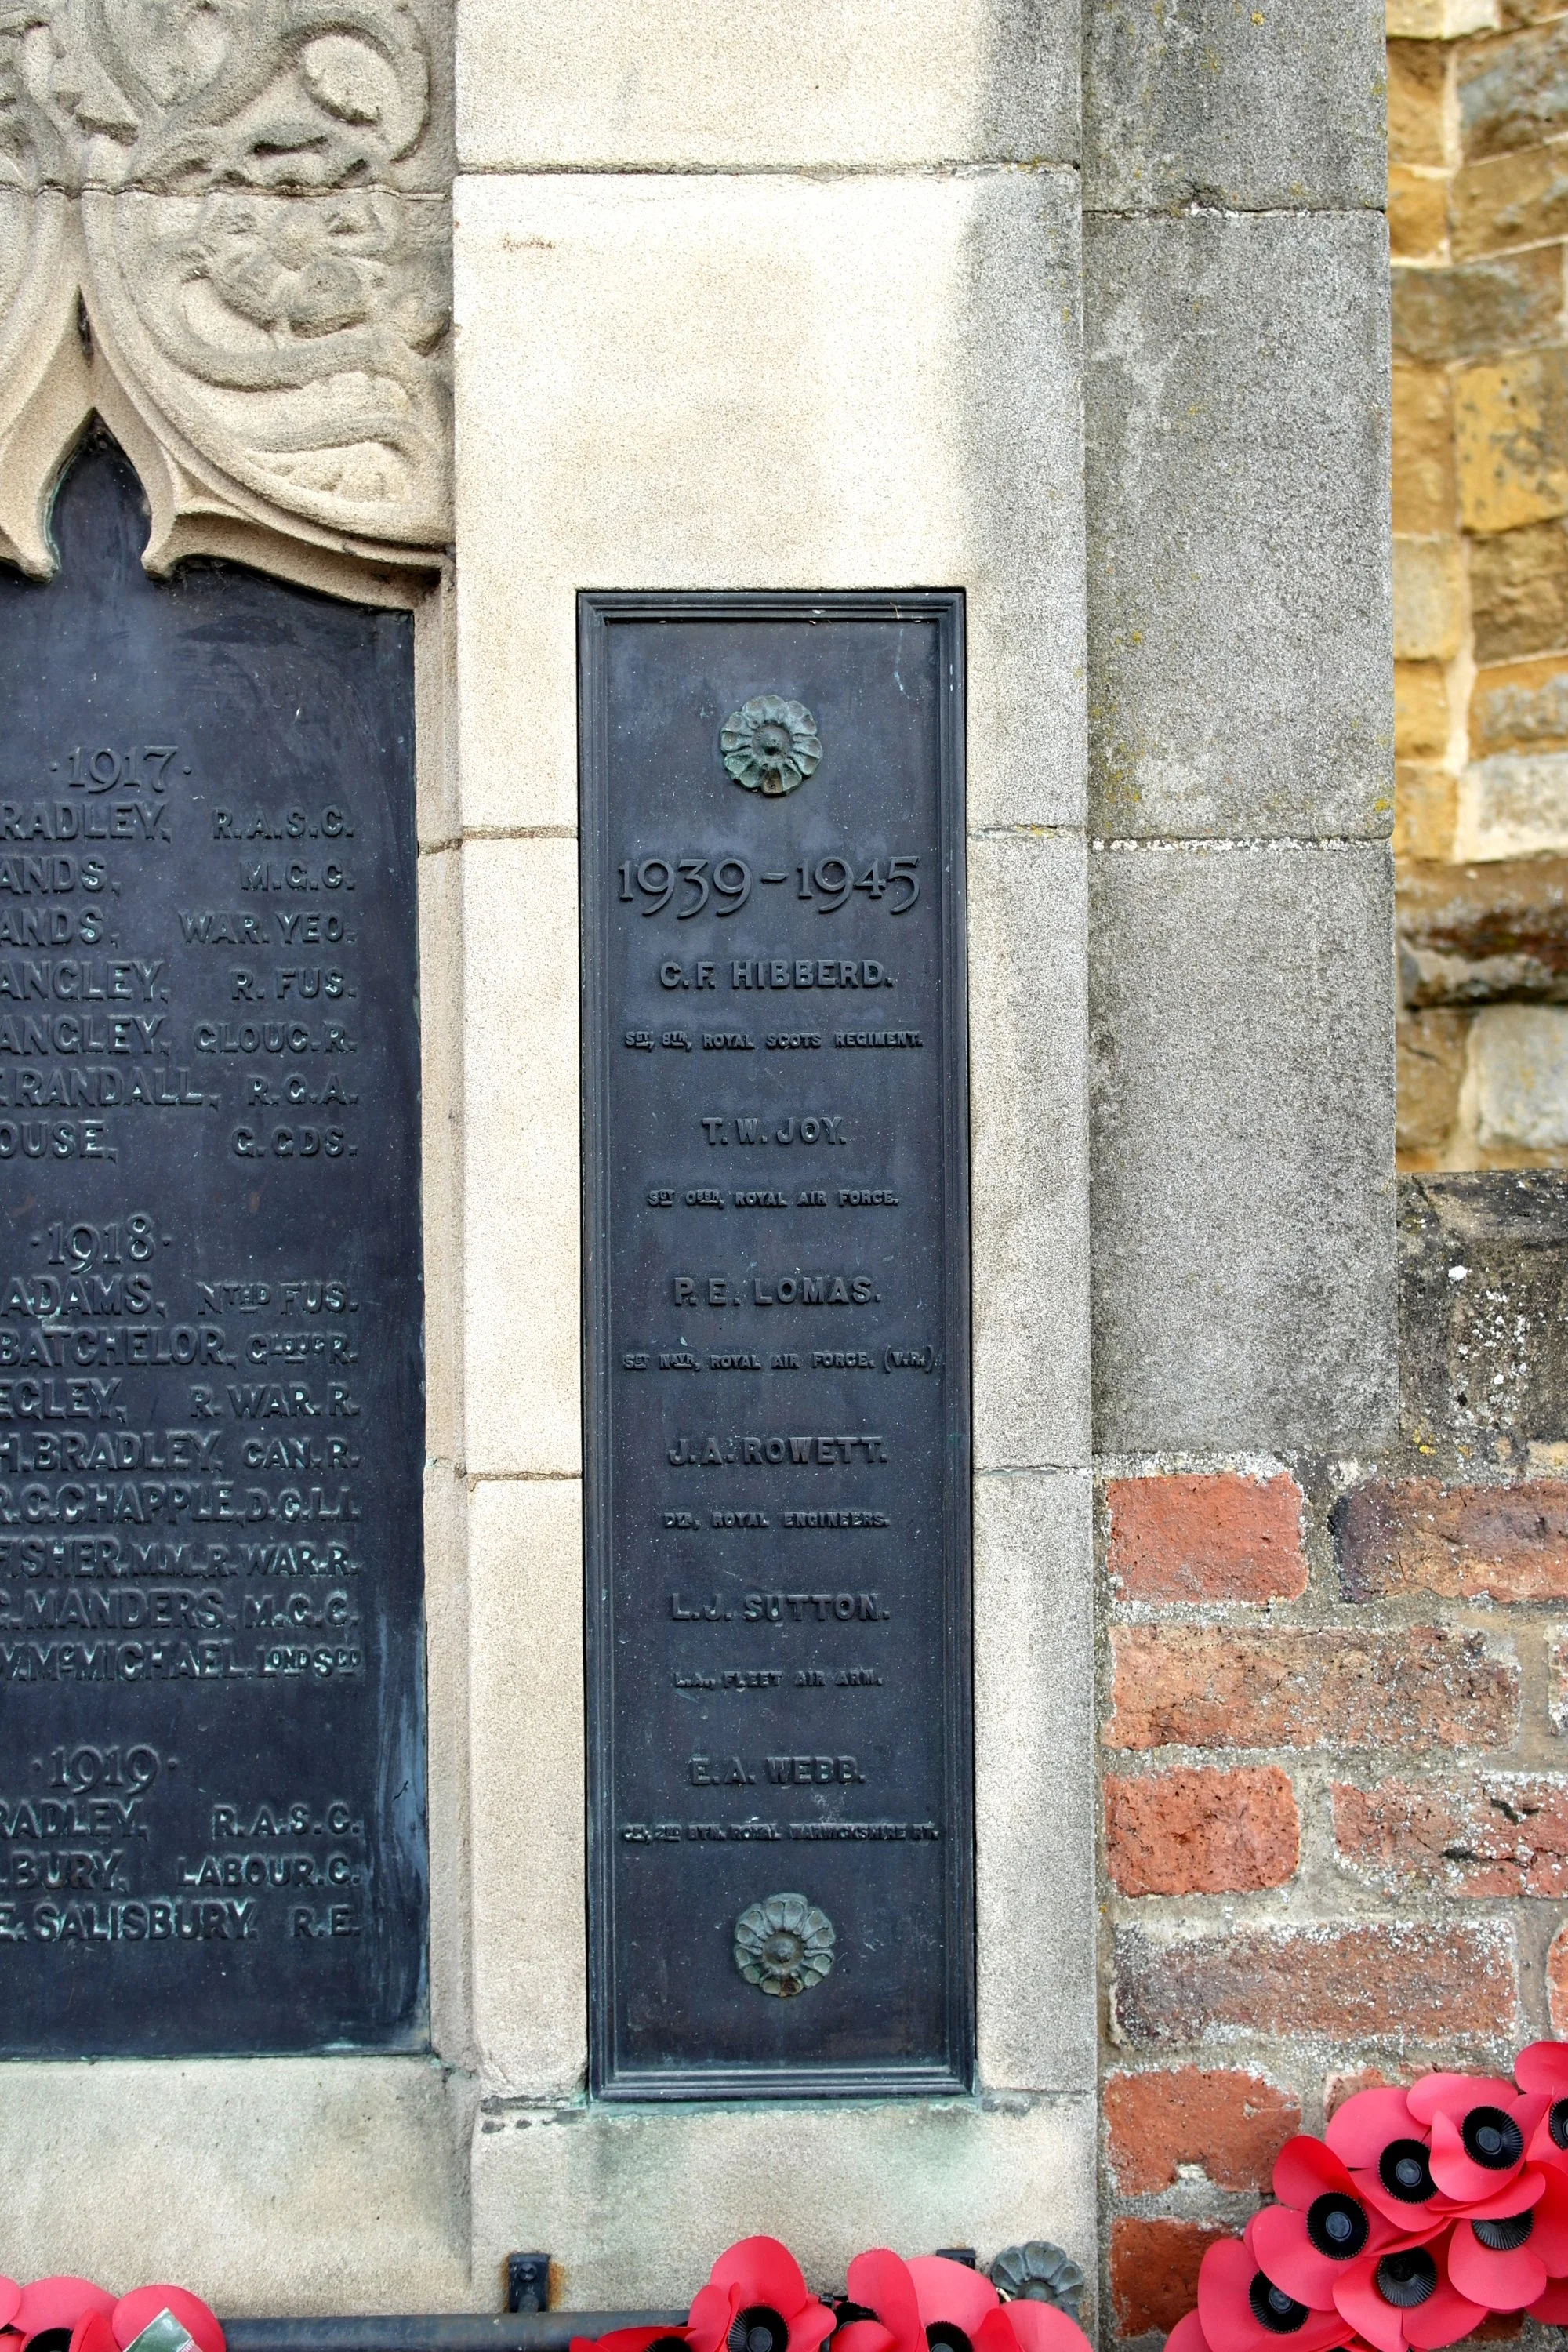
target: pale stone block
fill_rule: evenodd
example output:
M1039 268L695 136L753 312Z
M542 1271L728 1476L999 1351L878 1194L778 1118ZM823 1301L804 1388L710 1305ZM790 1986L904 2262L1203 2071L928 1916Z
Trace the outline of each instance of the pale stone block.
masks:
M510 830L576 824L575 591L595 588L961 586L966 591L970 650L967 746L971 821L988 824L1080 822L1084 758L1078 204L1070 172L1010 172L885 178L467 178L457 189L458 654L465 826Z
M1465 577L1460 542L1456 539L1395 537L1393 543L1394 654L1401 660L1449 660L1458 653L1463 634L1465 605Z
M563 2307L683 2309L717 2255L739 2236L765 2231L790 2245L814 2284L839 2284L855 2252L889 2242L906 2255L956 2242L973 2243L984 2264L1006 2244L1043 2235L1058 2242L1095 2277L1096 2111L1091 2096L1035 2101L1000 2096L984 2101L778 2104L673 2108L489 2108L479 2116L473 2146L474 2275L491 2277L526 2215L530 2242L550 2246L558 2264ZM1055 1990L1042 1974L1037 1997L1048 2002Z
M1174 211L1192 203L1251 210L1315 205L1342 209L1381 206L1384 193L1384 29L1377 0L1294 0L1288 6L1237 6L1233 0L1097 0L1084 11L1084 174L1086 207L1092 211Z
M581 2084L587 2064L582 1489L576 1479L477 1480L471 1487L468 1531L474 2032L480 2074L489 2086L538 2097L570 2096Z
M1453 856L1458 862L1486 861L1568 850L1568 752L1502 753L1468 764L1459 780Z
M1497 29L1500 20L1496 0L1387 0L1386 28L1389 38L1452 39L1475 32Z
M510 0L458 0L458 144L464 171L565 169L767 170L1077 160L1079 30L1077 0L664 0L655 14L631 0L545 0L527 9Z
M572 840L468 840L462 852L465 1459L470 1472L574 1475L580 1465L580 1232L579 986L576 847Z
M463 1459L461 1381L463 1360L462 1160L461 1157L463 1063L462 996L463 939L460 852L448 850L418 859L419 1011L426 1454L450 1464Z
M978 1476L974 1495L974 1654L978 2071L986 2091L1094 2089L1097 2063L1093 1564L1091 1483L1088 1471L1050 1474L1004 1472Z
M974 1461L978 1469L1081 1463L1089 1458L1087 1030L1086 1025L1087 872L1081 836L1019 834L977 837L968 846Z
M1568 1144L1568 1010L1537 1005L1508 1004L1484 1007L1474 1016L1467 1090L1472 1104L1478 1141L1484 1147L1517 1146L1533 1150L1553 1150Z
M1108 850L1091 858L1090 1022L1093 1055L1093 1300L1096 1444L1104 1452L1345 1449L1385 1441L1396 1406L1392 867L1384 845L1157 845Z
M87 2275L124 2291L147 2280L178 2280L227 2315L465 2309L469 2305L468 2162L472 2098L431 2060L333 2057L5 2065L0 2170L7 2269L21 2279L56 2272Z
M1291 213L1090 219L1086 225L1086 342L1092 825L1109 835L1142 836L1375 835L1388 832L1393 815L1390 681L1388 285L1384 224L1374 215Z
M470 1624L468 1589L466 1481L448 1465L432 1461L426 1464L425 1485L425 1594L431 2042L447 2063L471 2066L473 2061L469 1753Z

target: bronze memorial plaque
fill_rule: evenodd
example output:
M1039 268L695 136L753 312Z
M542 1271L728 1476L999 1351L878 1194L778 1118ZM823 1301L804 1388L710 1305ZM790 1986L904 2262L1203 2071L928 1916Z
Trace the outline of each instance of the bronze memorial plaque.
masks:
M420 1523L423 1445L411 620L335 602L232 566L195 562L163 583L142 571L147 508L120 451L97 436L77 459L57 499L58 577L39 584L0 568L0 2052L76 2056L420 2046L426 2033Z
M585 1286L593 2083L600 2096L632 2098L953 2090L971 2082L973 2042L967 1164L963 872L963 599L956 593L830 594L584 594L580 607L585 1045Z

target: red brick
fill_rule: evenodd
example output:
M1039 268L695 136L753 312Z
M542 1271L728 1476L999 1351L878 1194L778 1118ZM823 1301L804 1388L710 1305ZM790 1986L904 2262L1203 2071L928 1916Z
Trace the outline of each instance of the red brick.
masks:
M1256 2074L1235 2070L1181 2067L1111 2074L1103 2088L1110 2164L1119 2192L1129 2197L1154 2193L1176 2185L1179 2166L1197 2167L1214 2187L1259 2192L1268 2188L1273 2162L1284 2141L1300 2128L1300 2109L1292 2095Z
M1568 2040L1568 1927L1563 1927L1553 1937L1547 1957L1547 1969L1550 2021L1553 2035Z
M1122 2216L1112 2221L1110 2257L1110 2287L1118 2334L1127 2339L1157 2330L1167 2332L1196 2304L1197 2273L1206 2249L1215 2241L1236 2233L1191 2221Z
M1505 1487L1465 1486L1447 1488L1435 1480L1365 1485L1343 1497L1332 1515L1343 1596L1357 1601L1417 1590L1450 1599L1485 1598L1502 1602L1555 1601L1568 1598L1568 1482L1542 1481Z
M1498 1774L1454 1787L1433 1781L1384 1781L1368 1790L1339 1783L1331 1790L1335 1840L1340 1861L1362 1882L1391 1894L1439 1893L1469 1898L1524 1895L1559 1897L1568 1894L1568 1780L1553 1777Z
M1109 1482L1109 1569L1123 1597L1133 1601L1162 1603L1227 1601L1259 1602L1297 1598L1306 1588L1309 1575L1301 1528L1302 1493L1295 1479L1284 1474L1264 1481L1227 1474L1165 1475Z
M1292 1877L1299 1859L1300 1822L1290 1782L1282 1769L1272 1767L1234 1770L1179 1769L1137 1777L1111 1776L1105 1784L1107 1860L1113 1884L1125 1895L1168 1895L1247 1891L1279 1886Z
M1510 1924L1490 1920L1450 1927L1415 1923L1329 1923L1303 1927L1156 1940L1140 1928L1122 1928L1116 1937L1111 2011L1116 2036L1126 2043L1158 2047L1215 2042L1254 2034L1301 2034L1319 2041L1488 2046L1507 2042L1522 2031L1514 1934Z
M1104 1736L1107 1747L1128 1751L1174 1744L1214 1749L1384 1746L1487 1748L1512 1744L1519 1724L1519 1670L1513 1658L1494 1654L1480 1633L1416 1625L1388 1632L1300 1628L1255 1631L1169 1624L1113 1628L1113 1716Z

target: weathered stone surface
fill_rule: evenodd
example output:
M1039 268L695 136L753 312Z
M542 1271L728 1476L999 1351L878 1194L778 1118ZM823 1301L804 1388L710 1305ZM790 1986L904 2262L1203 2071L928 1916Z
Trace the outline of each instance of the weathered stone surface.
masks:
M1453 446L1453 425L1449 379L1443 369L1394 364L1392 373L1393 435L1392 520L1396 533L1427 535L1452 532L1457 521L1458 498Z
M1397 1106L1396 1144L1402 1150L1432 1150L1442 1146L1458 1118L1468 1027L1465 1015L1453 1010L1438 1009L1404 1013L1396 1024Z
M1396 1746L1416 1749L1507 1747L1518 1737L1521 1679L1516 1660L1472 1633L1415 1625L1383 1633L1329 1628L1223 1628L1165 1624L1113 1627L1113 1712L1102 1741L1111 1750L1141 1750L1173 1746L1210 1749L1317 1749Z
M1454 54L1444 39L1394 38L1392 26L1386 47L1388 152L1391 163L1440 169L1450 162L1446 133L1447 94Z
M1477 540L1469 549L1470 604L1475 657L1479 664L1490 664L1529 656L1568 644L1568 532L1560 522L1548 521Z
M1454 258L1459 260L1512 247L1537 244L1568 235L1568 140L1561 139L1466 165L1454 175L1447 198Z
M1536 751L1563 748L1568 741L1568 656L1556 655L1480 668L1473 681L1469 708L1469 739L1472 753L1481 756L1507 750Z
M1462 549L1455 537L1394 538L1393 556L1393 602L1394 652L1398 659L1448 661L1458 652L1463 631L1465 583Z
M1395 881L1402 999L1407 1006L1485 1003L1506 996L1529 996L1568 1003L1568 859L1539 858L1470 865L1407 864Z
M1410 1177L1400 1183L1402 1422L1406 1435L1426 1445L1454 1437L1468 1444L1506 1433L1516 1454L1532 1440L1557 1442L1568 1433L1568 1177L1543 1171ZM1439 1559L1454 1546L1482 1577L1488 1572L1489 1540L1468 1525L1440 1541ZM1527 1495L1526 1517L1497 1558L1540 1556ZM1506 1490L1486 1490L1496 1498L1484 1507L1507 1513Z
M1093 1318L1097 1444L1105 1451L1313 1446L1371 1442L1390 1422L1394 1401L1394 1204L1388 1161L1394 1116L1390 872L1386 851L1371 845L1341 849L1157 847L1105 851L1092 859L1090 1028L1094 1076Z
M1442 250L1447 233L1447 182L1441 175L1407 166L1390 166L1387 206L1391 255L1394 260L1436 260L1443 257Z
M1547 1962L1547 1976L1550 2021L1553 2035L1568 2039L1568 1925L1558 1929L1549 1948Z
M1492 1920L1466 1925L1327 1921L1299 1928L1157 1937L1138 1928L1122 1929L1116 1937L1111 2031L1118 2041L1156 2046L1223 2043L1259 2035L1300 2035L1312 2040L1480 2049L1522 2038L1517 1948L1511 1924Z
M1244 209L1314 205L1343 209L1380 205L1384 194L1383 25L1374 7L1307 0L1279 10L1240 10L1226 0L1175 0L1175 5L1152 9L1145 0L1100 0L1084 9L1084 201L1091 211L1171 211L1196 202Z
M758 2230L781 2237L814 2281L842 2280L849 2257L895 2233L910 2247L950 2244L955 2212L978 2248L994 2250L1037 2236L1047 2213L1051 2235L1093 2277L1099 2102L1091 2094L1060 2097L840 2102L797 2100L653 2107L583 2105L553 2109L498 2102L481 2113L473 2151L474 2276L490 2295L523 2214L531 2221L531 2242L550 2248L563 2308L683 2308L718 2249Z
M1489 862L1534 857L1546 853L1568 853L1568 752L1501 752L1469 763L1459 777L1452 854L1456 858Z
M1300 1822L1289 1779L1279 1768L1269 1766L1222 1770L1186 1768L1144 1775L1112 1774L1104 1784L1107 1871L1119 1894L1130 1897L1260 1891L1282 1885L1295 1874L1300 1852Z
M1499 20L1497 0L1388 0L1386 21L1390 38L1450 41L1468 32L1495 28Z
M1175 2186L1181 2167L1196 2167L1215 2188L1258 2191L1268 2188L1274 2159L1286 2139L1300 2129L1300 2107L1292 2095L1253 2071L1158 2066L1137 2072L1112 2072L1102 2086L1110 2170L1121 2196L1143 2196Z
M1171 2329L1195 2306L1198 2273L1204 2253L1211 2243L1230 2234L1226 2228L1183 2219L1118 2214L1111 2222L1110 2272L1112 2305L1119 2336L1124 2339Z
M779 169L1077 161L1079 152L1077 0L914 0L892 11L874 0L752 0L741 10L721 0L663 0L652 20L636 0L459 0L458 139L464 171Z
M1463 152L1467 161L1533 145L1568 128L1568 24L1560 18L1460 55L1458 63L1458 89Z
M1451 770L1436 762L1398 762L1395 768L1395 821L1393 843L1395 859L1446 859L1452 855L1457 820L1458 782Z
M1568 1144L1568 1012L1541 1005L1505 1004L1488 1007L1475 1016L1469 1050L1475 1091L1476 1133L1482 1147L1517 1146L1534 1150L1559 1150Z
M1400 761L1430 761L1440 760L1448 748L1451 729L1450 711L1445 672L1441 664L1403 661L1394 667L1394 719L1395 749Z
M1560 1776L1490 1774L1458 1785L1430 1780L1382 1781L1365 1789L1340 1782L1331 1790L1336 1855L1342 1869L1360 1882L1392 1895L1436 1894L1469 1899L1527 1896L1560 1899L1568 1893L1568 1780Z
M1467 529L1480 533L1501 531L1568 512L1568 350L1552 349L1467 368L1458 373L1454 388L1456 457L1462 519Z
M1515 255L1488 257L1448 268L1395 267L1393 272L1392 318L1394 351L1403 358L1426 363L1494 356L1498 352L1552 342L1562 331L1563 290L1561 255L1552 248L1541 248Z
M1106 1482L1107 1569L1116 1593L1128 1602L1148 1604L1236 1601L1257 1603L1300 1597L1309 1580L1302 1527L1303 1491L1288 1473L1263 1480L1230 1474L1168 1474Z
M1089 220L1086 227L1090 781L1094 826L1113 835L1355 835L1384 833L1391 814L1384 229L1375 218L1301 214Z

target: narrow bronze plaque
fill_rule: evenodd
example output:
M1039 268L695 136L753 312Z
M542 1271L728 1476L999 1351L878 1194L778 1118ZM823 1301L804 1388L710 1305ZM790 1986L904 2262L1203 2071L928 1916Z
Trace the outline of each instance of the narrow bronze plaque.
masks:
M920 594L585 594L580 601L586 1117L585 1278L593 2081L600 2096L628 2098L933 2092L967 2086L972 2066L967 1208L962 838L962 597Z
M8 2054L176 2053L417 2046L426 2030L420 1497L423 1447L411 642L408 615L338 604L229 566L193 563L162 584L142 572L145 501L121 453L100 436L80 455L56 503L59 575L41 585L0 570L0 2050Z

